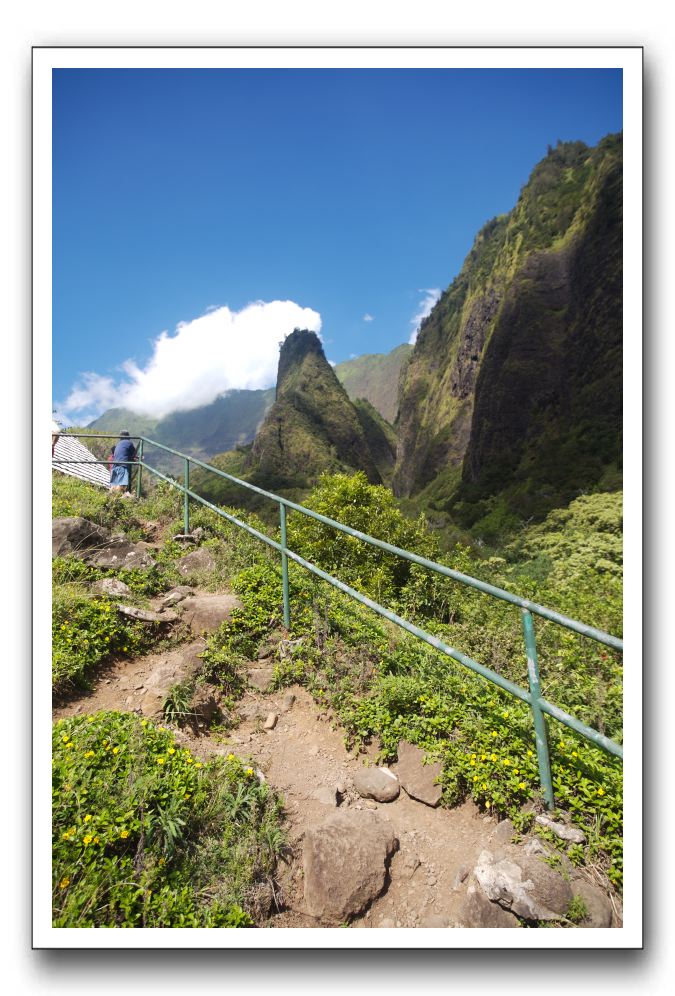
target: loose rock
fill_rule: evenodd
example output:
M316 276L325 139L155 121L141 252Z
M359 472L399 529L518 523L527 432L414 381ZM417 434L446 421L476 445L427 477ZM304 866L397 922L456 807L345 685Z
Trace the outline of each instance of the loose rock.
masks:
M333 806L333 807L337 806L337 795L336 790L326 786L321 786L313 792L313 798L324 805Z
M442 774L442 766L440 762L424 765L424 751L403 740L398 744L398 763L395 768L396 773L403 788L409 796L430 806L437 807L440 803L442 791L441 786L436 783L436 779Z
M188 595L192 594L192 588L180 585L170 590L161 600L161 604L166 607L174 605L185 599Z
M399 782L396 776L385 768L372 767L358 769L353 778L354 786L359 795L364 798L371 798L380 802L387 802L392 801L398 797L400 790Z
M536 823L545 827L553 832L558 838L572 843L583 844L587 841L583 832L579 829L553 820L544 814L540 814L535 817Z
M201 548L189 553L179 559L176 564L178 572L184 577L188 577L196 573L211 572L215 569L216 564L213 556L207 549Z
M526 920L541 920L556 919L565 915L573 896L569 883L561 875L538 858L529 856L517 848L509 846L498 856L488 851L481 852L474 873L478 882L487 898Z
M283 698L282 703L282 711L287 712L291 710L296 700L296 696L292 693L286 693Z
M131 589L123 582L114 578L104 578L97 581L93 586L93 590L100 593L114 597L125 597L131 594Z
M504 819L498 823L490 838L491 843L495 845L510 843L515 832L515 829L510 819Z
M275 712L270 712L267 716L264 725L264 729L269 730L273 730L277 724L278 716Z
M319 826L308 830L305 835L303 856L305 905L308 913L327 925L338 925L363 912L384 889L387 875L387 862L398 845L398 841L390 827L373 814L362 812L358 814L352 810L348 813L337 812Z

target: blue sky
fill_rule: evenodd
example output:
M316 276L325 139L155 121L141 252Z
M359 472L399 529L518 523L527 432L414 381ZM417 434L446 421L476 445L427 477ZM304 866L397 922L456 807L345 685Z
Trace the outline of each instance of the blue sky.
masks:
M320 328L328 358L338 362L363 353L387 351L410 338L416 318L437 289L444 289L457 273L478 229L492 216L510 210L534 165L558 139L595 142L622 127L620 70L55 70L53 76L53 275L54 403L81 422L118 402L143 404L154 413L204 402L224 388L273 383L279 340L297 323Z

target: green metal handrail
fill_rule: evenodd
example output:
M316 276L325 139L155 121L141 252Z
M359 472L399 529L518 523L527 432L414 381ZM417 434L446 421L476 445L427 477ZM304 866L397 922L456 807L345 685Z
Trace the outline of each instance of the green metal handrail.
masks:
M623 640L579 622L531 601L363 533L294 502L235 477L198 459L142 436L133 436L139 443L136 461L116 461L116 463L138 468L135 493L141 494L141 473L143 468L183 493L184 533L189 533L189 500L194 500L278 551L281 558L284 626L289 630L291 620L288 575L288 559L292 560L313 574L520 700L530 705L533 715L540 782L546 806L551 809L554 804L545 715L550 716L612 755L623 758L623 747L547 701L541 693L537 650L533 615L537 615L565 628L622 652ZM286 530L287 509L291 509L355 538L520 608L527 659L529 691L512 682L423 630L329 574L288 548ZM190 463L279 504L280 543L210 502L190 489ZM184 484L148 465L143 458L145 444L156 447L183 460ZM116 439L120 437L106 434L62 433L78 437ZM54 464L96 463L107 465L107 461L52 460Z

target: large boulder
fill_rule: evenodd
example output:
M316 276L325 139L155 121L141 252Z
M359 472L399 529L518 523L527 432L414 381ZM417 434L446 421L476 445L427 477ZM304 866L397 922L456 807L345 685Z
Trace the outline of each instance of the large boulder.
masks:
M423 751L403 740L398 743L398 763L393 767L403 788L409 796L430 806L434 807L438 806L441 800L441 786L436 783L442 772L442 766L440 762L425 764L425 756Z
M218 629L222 623L230 619L234 609L242 607L241 602L234 594L199 594L185 597L179 604L183 619L196 635L205 632L212 632Z
M374 899L382 893L387 880L387 863L399 844L391 827L371 812L334 813L319 826L308 830L305 835L303 853L305 903L308 914L319 919L325 925L336 926L363 912Z
M483 850L473 873L487 898L512 913L529 921L552 920L565 916L574 894L568 881L539 857L526 854L523 848L509 846L494 852Z
M64 557L71 556L81 559L93 548L100 547L110 540L111 536L110 531L82 517L76 516L74 517L60 517L52 520L52 557Z
M387 802L392 801L398 797L400 789L399 782L396 776L387 769L379 767L369 767L358 769L353 778L354 786L359 795L364 798L371 798L380 802Z

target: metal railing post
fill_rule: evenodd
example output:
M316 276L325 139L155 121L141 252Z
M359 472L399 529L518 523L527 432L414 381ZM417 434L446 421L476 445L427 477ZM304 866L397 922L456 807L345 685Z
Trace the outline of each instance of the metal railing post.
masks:
M189 485L189 460L186 456L184 460L184 526L183 531L185 535L189 534L190 529L189 512L189 497L188 493Z
M137 498L141 498L141 482L143 450L143 438L139 442L137 453L137 457L139 462L137 469L136 484L136 494Z
M283 603L284 625L288 631L290 628L290 611L289 594L288 571L288 559L286 551L287 542L286 529L286 509L284 503L279 502L280 514L281 552Z
M540 704L541 695L535 632L532 615L528 609L522 609L522 620L527 656L528 674L531 698L531 706L534 720L536 747L540 781L547 809L553 809L554 802L548 745L547 728L546 720Z

